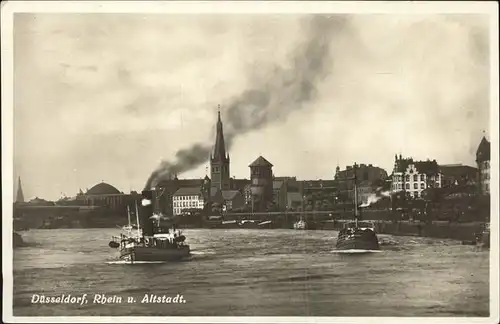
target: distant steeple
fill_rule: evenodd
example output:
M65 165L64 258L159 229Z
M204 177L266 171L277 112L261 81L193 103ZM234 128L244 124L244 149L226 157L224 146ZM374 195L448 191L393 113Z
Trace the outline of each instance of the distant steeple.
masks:
M216 125L216 139L213 154L210 160L211 183L213 187L219 188L221 190L230 190L230 163L229 154L226 153L225 140L224 141L223 127L220 110L220 104L218 107L218 117Z
M17 191L16 202L20 203L24 202L24 196L22 188L20 176L19 175L18 182L18 186Z
M223 129L223 125L221 119L220 105L218 105L218 118L216 126L216 140L214 149L213 158L214 160L218 160L220 161L225 159L226 157L226 151L224 138Z

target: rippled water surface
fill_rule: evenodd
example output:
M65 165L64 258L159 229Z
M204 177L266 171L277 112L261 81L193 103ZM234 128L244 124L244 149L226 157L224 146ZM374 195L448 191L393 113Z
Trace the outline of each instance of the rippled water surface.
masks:
M334 247L337 233L333 231L257 230L221 230L193 229L184 231L194 254L192 259L184 262L159 264L123 264L116 261L117 251L108 247L110 236L119 234L119 229L59 229L55 230L30 230L23 235L33 245L14 250L14 316L167 316L172 315L195 316L465 316L489 316L489 256L487 251L476 251L474 247L461 245L457 241L412 237L395 237L380 235L381 240L392 244L382 246L382 252L353 255L337 253ZM89 303L83 305L71 304L31 304L32 295L58 296L64 294L80 295L89 294ZM182 295L186 302L168 304L140 303L146 293L171 296ZM123 303L103 304L92 304L93 295L98 293L123 297ZM127 297L135 298L137 303L127 303Z

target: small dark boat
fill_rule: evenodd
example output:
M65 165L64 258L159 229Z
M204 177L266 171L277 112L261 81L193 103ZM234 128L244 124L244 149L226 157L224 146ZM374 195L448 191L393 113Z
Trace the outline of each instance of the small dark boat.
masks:
M301 217L299 221L298 221L293 224L293 228L297 230L306 230L308 229L308 225L306 221L304 221L302 217Z
M354 211L354 221L348 223L339 231L336 244L336 248L339 250L380 250L380 248L377 236L375 232L374 224L370 222L362 221L360 219L358 204L357 184L356 171L357 166L355 163L354 168Z
M369 222L356 221L347 223L346 223L344 228L340 230L338 236L336 245L337 249L346 250L379 250L380 248L378 240L373 224Z
M25 244L25 243L22 237L19 233L13 232L13 248L23 247Z
M482 232L476 236L476 246L480 248L485 248L489 249L490 247L490 223L485 223L484 227Z
M214 215L213 216L209 216L204 219L203 223L203 227L208 228L224 228L226 227L223 219L222 216L218 216Z

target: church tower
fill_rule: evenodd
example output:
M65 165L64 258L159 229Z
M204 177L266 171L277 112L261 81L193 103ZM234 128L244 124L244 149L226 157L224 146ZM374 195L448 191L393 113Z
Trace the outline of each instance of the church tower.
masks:
M220 106L219 104L218 118L216 126L216 139L213 153L210 157L211 177L211 186L217 188L221 190L230 190L230 161L229 154L226 153L226 150L223 132L223 125L221 119L220 110Z
M24 201L24 196L22 188L20 176L18 179L18 184L16 200L15 202L18 203L23 203Z

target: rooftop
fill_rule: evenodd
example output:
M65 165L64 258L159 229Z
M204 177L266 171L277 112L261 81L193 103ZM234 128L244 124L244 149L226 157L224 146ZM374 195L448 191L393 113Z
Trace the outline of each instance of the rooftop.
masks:
M410 165L414 165L417 171L417 172L427 174L434 174L439 172L439 166L436 160L419 161L415 161L411 158L401 158L396 161L396 165L395 172L405 172Z
M278 181L274 180L273 183L273 189L279 189L283 186L284 182L285 181Z
M476 162L480 162L489 161L490 159L491 152L490 151L490 142L483 135L483 137L478 147L476 154Z
M202 194L201 189L202 188L196 187L183 187L179 189L174 193L174 196L187 196L200 195Z
M113 186L107 183L103 182L100 183L94 186L85 193L87 195L104 195L121 194L121 192Z
M475 175L477 171L477 168L470 166L458 164L459 165L454 164L456 165L442 165L439 167L442 174L446 176L454 176Z
M264 166L269 167L273 167L273 165L263 157L261 156L259 156L254 162L249 165L249 167L260 167Z

